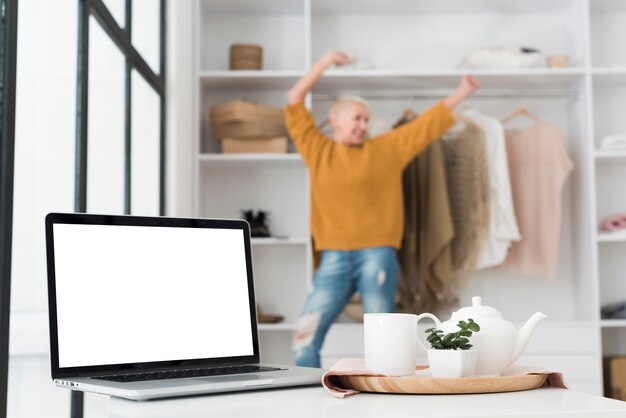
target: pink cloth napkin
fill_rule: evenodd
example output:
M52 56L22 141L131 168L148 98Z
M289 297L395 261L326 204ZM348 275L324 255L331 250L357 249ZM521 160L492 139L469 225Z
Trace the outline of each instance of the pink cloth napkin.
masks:
M602 222L602 229L606 231L615 231L619 230L626 229L626 214L616 214L606 217Z
M346 358L340 360L331 367L322 377L322 383L324 387L329 393L338 398L344 398L358 393L359 391L349 388L341 386L338 380L333 378L336 376L344 376L348 375L357 376L383 376L385 375L372 372L365 369L364 364L364 360L360 358ZM549 375L544 386L549 386L563 388L567 389L568 387L561 372L552 371L542 368L530 366L517 365L513 365L505 369L501 376L510 376L534 374L544 374ZM427 378L431 377L430 370L428 368L416 371L415 376L405 376L399 378L409 378L416 377Z

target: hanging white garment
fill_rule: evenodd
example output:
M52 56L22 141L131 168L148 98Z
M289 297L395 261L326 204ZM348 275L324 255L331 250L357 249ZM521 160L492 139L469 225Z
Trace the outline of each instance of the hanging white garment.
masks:
M502 264L506 258L512 242L519 241L521 237L516 218L513 203L509 173L504 128L500 120L483 114L472 107L463 111L462 115L479 126L484 134L484 138L490 190L489 195L490 202L489 211L489 227L483 240L477 264L477 269L483 269Z

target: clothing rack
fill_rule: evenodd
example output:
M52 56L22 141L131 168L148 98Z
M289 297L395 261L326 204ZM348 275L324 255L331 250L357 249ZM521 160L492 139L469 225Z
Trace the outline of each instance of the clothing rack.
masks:
M536 92L508 93L492 92L494 93L480 92L473 95L468 99L577 99L578 95L576 92L566 91L554 91L550 92ZM406 101L429 100L440 100L446 97L448 94L426 93L361 93L355 92L354 94L368 101ZM313 94L312 100L319 102L332 102L342 95L338 94Z

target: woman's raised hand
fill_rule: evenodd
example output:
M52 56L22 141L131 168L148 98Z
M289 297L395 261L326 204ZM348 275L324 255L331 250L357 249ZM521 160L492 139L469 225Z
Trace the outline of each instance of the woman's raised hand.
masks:
M344 65L348 63L350 59L348 55L339 51L330 51L321 56L308 73L301 77L287 93L287 99L289 104L294 104L304 100L307 93L310 92L314 85L321 77L323 72L328 68L334 65Z
M466 75L461 78L458 88L465 96L469 96L478 90L480 86L478 81L475 76L470 75Z
M475 76L467 75L462 77L457 88L443 101L446 106L450 109L452 109L469 96L478 90L480 86L478 81Z
M322 56L318 61L324 68L328 68L334 65L343 65L347 64L350 60L350 58L347 54L340 51L329 51Z

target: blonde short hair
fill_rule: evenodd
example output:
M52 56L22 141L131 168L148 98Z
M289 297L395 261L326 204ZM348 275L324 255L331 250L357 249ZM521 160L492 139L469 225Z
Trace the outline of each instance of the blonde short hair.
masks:
M356 95L342 95L337 98L330 106L329 113L337 113L344 109L346 105L353 104L359 104L365 107L365 108L369 113L369 105L367 101L361 97Z

